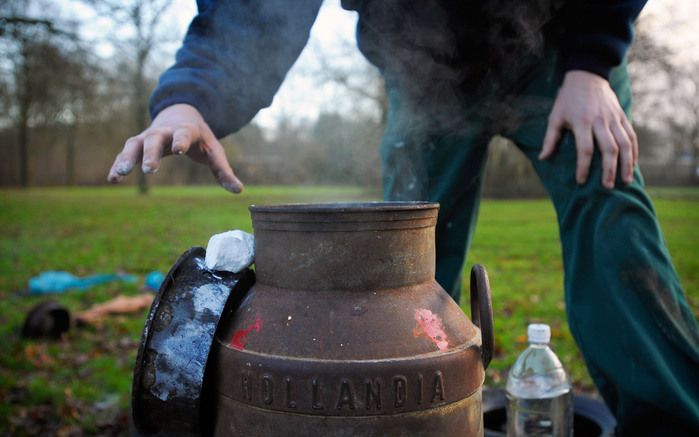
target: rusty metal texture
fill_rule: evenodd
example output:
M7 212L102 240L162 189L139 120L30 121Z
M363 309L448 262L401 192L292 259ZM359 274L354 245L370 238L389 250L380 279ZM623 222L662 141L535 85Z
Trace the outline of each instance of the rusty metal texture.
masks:
M423 202L377 202L372 203L304 205L251 206L255 234L256 273L264 284L281 288L294 288L306 290L366 290L380 288L396 288L433 280L435 273L434 227L439 204Z
M209 271L204 265L205 249L196 246L184 253L177 261L167 275L152 305L146 321L135 367L132 391L132 412L135 425L140 432L147 434L170 432L179 435L199 435L211 421L205 418L205 412L211 412L207 402L207 363L220 316L226 309L226 305L234 306L254 281L254 274L247 269L239 274Z
M470 396L455 402L429 409L399 414L363 416L358 412L355 417L328 416L291 414L254 408L225 397L219 397L215 414L216 434L228 436L249 436L262 437L266 436L285 437L316 436L331 437L472 437L483 436L484 430L481 389Z
M481 388L484 378L484 353L481 347L482 334L434 279L435 258L434 233L438 205L429 203L390 202L358 204L251 206L255 236L257 281L240 304L223 314L213 347L210 365L215 432L217 436L287 436L310 435L337 436L482 436ZM485 327L488 314L480 309L485 296L479 285L476 290L479 323Z
M484 376L476 347L463 347L448 352L405 358L356 361L350 360L335 360L291 359L287 357L245 352L230 354L224 359L217 359L217 390L219 395L256 408L311 415L354 416L365 416L394 414L433 409L468 397L481 388Z
M481 356L483 367L487 368L492 358L494 347L494 332L492 308L491 293L489 281L486 269L481 265L477 264L472 267L470 279L470 295L471 317L474 324L480 328L482 341Z

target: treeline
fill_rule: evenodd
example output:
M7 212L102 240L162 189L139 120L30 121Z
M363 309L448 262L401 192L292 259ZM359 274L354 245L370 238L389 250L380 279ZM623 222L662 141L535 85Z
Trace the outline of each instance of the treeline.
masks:
M83 23L74 17L66 17L61 3L44 0L6 0L0 4L0 54L2 58L0 80L0 105L2 109L0 123L0 151L3 155L1 184L26 186L52 184L98 183L97 175L102 173L105 159L119 149L126 135L144 126L147 121L145 109L148 94L155 80L146 73L146 65L152 52L157 46L154 33L159 21L159 12L170 3L166 0L151 0L126 2L86 0L85 5L92 7L99 17L106 17L121 29L128 29L126 36L120 38L107 32L103 35L117 48L111 57L105 58L95 55L100 40L86 41L78 30Z
M0 4L0 53L7 62L1 63L0 122L0 186L93 185L105 183L108 170L127 138L143 130L148 124L147 101L160 73L172 59L157 64L154 53L163 51L158 42L166 37L156 32L172 1L166 0L84 0L100 16L107 16L129 35L120 40L110 36L115 52L109 59L94 55L99 41L82 40L78 29L82 23L75 19L60 18L59 2L10 0ZM376 149L384 121L360 112L349 118L330 113L324 114L314 121L279 120L275 132L265 132L254 124L224 140L229 158L242 179L250 183L311 183L380 185L379 168ZM147 179L152 183L168 184L213 183L207 168L182 159L167 159L159 173ZM126 182L138 182L144 192L148 184L137 171Z
M158 30L171 0L84 0L97 13L117 21L130 30L121 40L113 36L114 53L106 58L95 55L98 42L83 40L78 30L81 23L74 19L59 18L57 2L11 0L0 3L0 100L0 186L103 185L111 163L126 139L148 126L147 98L169 59L155 63L162 51ZM240 178L247 184L353 184L379 188L381 179L378 147L386 116L386 100L375 72L355 71L345 65L328 62L321 62L318 71L308 71L321 83L332 82L335 88L346 88L347 99L360 98L374 110L324 112L315 120L280 119L275 130L265 130L253 123L223 141L232 164ZM669 62L669 54L648 35L641 32L629 65L636 82L637 131L640 136L642 165L650 184L696 184L695 169L699 160L699 76L691 73L691 65L676 66ZM484 189L486 195L506 197L544 195L542 187L527 160L503 139L497 138L491 143ZM126 180L146 191L148 184L208 184L214 181L207 168L183 159L166 159L159 173L144 180L138 171ZM370 78L359 86L350 80L361 76Z

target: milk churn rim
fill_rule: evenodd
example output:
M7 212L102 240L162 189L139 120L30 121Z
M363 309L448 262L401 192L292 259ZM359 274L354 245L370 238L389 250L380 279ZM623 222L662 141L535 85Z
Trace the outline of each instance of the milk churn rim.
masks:
M250 209L253 224L256 234L263 230L284 231L331 232L353 232L431 228L435 227L439 204L428 202L404 202L370 202L324 203L313 204L307 203L268 205L252 205Z
M324 203L294 203L270 205L250 205L250 212L279 213L349 213L356 212L361 213L372 212L409 211L439 209L439 204L434 202L420 201L374 201L370 202L346 202Z

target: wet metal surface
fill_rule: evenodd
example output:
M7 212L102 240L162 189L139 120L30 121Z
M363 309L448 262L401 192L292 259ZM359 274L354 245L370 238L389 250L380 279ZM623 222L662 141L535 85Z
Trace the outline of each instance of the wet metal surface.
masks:
M133 381L133 413L136 426L142 432L172 431L182 435L197 435L201 430L202 410L205 406L205 373L212 343L220 317L232 291L244 293L253 281L253 274L248 270L236 275L224 272L211 272L203 264L205 253L203 248L193 248L181 256L168 274L152 306L145 325Z

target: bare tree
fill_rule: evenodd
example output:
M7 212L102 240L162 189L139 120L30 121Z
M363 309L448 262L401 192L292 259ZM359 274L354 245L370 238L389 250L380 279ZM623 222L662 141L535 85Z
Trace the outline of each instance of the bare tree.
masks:
M316 182L329 183L348 183L375 186L380 185L380 166L377 157L378 145L388 117L388 102L384 81L378 69L362 58L352 38L336 40L331 49L325 47L318 41L311 40L309 47L312 57L302 73L314 80L320 90L333 94L333 105L324 107L311 128L307 151L299 151L298 156L304 155L303 161L307 163L318 161L317 169L315 173ZM283 137L277 128L277 137Z
M699 170L699 76L696 71L699 71L699 63L688 63L690 64L679 68L680 72L675 79L673 85L673 102L681 112L669 118L668 123L677 143L679 144L679 152L688 157L693 157L695 172Z
M163 21L166 11L173 4L172 0L85 0L88 4L92 5L99 14L111 18L117 27L126 28L130 31L131 36L122 40L110 41L123 52L132 54L130 75L131 97L131 108L133 115L134 131L140 132L147 128L149 122L148 115L148 102L149 88L146 75L146 70L153 54L159 45L172 39L164 35L163 28ZM148 193L148 186L146 176L139 171L139 192L144 195Z
M340 40L332 53L322 49L318 44L311 44L318 66L307 73L313 76L319 85L330 83L339 89L349 97L348 101L354 102L355 110L361 112L378 114L378 123L382 128L386 125L388 110L388 101L384 81L378 69L367 62L351 62L356 58L358 50L353 41Z
M642 20L637 27L636 40L629 57L629 69L634 87L634 111L635 121L661 134L655 137L661 140L652 145L655 150L647 156L654 158L663 152L656 149L663 147L668 148L664 155L671 156L673 162L680 158L694 157L695 167L699 167L699 74L699 59L689 59L685 56L678 57L676 51L650 33ZM676 58L683 58L680 63Z
M13 1L5 1L0 10L0 35L3 58L7 60L6 67L9 71L2 75L5 80L4 106L16 129L19 160L19 181L21 186L26 187L31 183L30 165L29 134L31 125L46 125L58 120L65 115L67 99L65 93L72 93L77 96L78 90L86 88L84 83L78 83L79 73L87 64L84 51L75 33L71 29L75 27L74 23L63 22L59 23L57 19L33 16L32 12L45 9L40 7L33 7L35 2Z
M86 51L82 50L79 55L73 57L70 64L71 68L63 83L63 94L61 98L63 109L58 115L58 119L64 127L65 148L66 152L65 159L65 183L70 186L76 185L76 152L78 127L84 122L92 122L99 119L100 115L98 108L100 105L99 100L106 91L105 87L109 81L108 77L101 67L96 63Z

